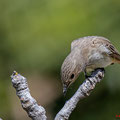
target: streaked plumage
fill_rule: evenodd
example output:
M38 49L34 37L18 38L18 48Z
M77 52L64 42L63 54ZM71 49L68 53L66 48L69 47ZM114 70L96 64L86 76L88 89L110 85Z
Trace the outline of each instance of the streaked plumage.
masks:
M89 37L84 37L73 41L71 44L71 51L69 55L67 56L62 65L61 70L61 77L63 84L63 91L64 91L76 80L80 73L81 72L89 72L94 70L98 68L104 68L108 66L109 65L116 63L120 63L120 55L119 53L107 38L102 37L98 36L87 36Z

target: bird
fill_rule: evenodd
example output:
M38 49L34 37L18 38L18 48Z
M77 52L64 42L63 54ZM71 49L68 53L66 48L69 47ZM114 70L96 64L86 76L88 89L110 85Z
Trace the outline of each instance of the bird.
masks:
M100 36L87 36L74 40L71 44L71 51L67 57L65 59L61 67L61 78L63 86L63 94L65 95L67 91L67 90L72 83L77 79L81 72L83 72L86 78L88 77L88 73L92 73L90 72L97 70L95 69L100 69L104 70L104 68L115 63L119 63L120 65L120 54L116 48L114 46L107 38Z

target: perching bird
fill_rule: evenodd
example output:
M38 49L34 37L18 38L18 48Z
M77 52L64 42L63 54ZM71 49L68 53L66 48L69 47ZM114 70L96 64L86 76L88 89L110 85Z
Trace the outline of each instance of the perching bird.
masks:
M69 55L67 56L62 65L61 70L61 78L63 85L63 93L65 94L67 90L67 89L78 77L81 72L84 72L86 77L88 73L95 70L96 69L100 68L103 69L109 65L116 63L120 63L120 55L119 53L107 38L102 37L98 36L89 36L87 37L83 37L73 41L71 44L71 51Z

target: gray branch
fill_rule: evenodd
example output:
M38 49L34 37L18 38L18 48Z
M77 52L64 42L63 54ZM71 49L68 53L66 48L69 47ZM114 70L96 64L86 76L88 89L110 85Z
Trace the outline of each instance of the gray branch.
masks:
M41 106L38 106L38 105L35 99L31 96L27 83L26 78L22 76L16 72L14 72L11 77L12 78L12 82L13 86L16 90L16 93L20 100L22 105L23 109L25 109L29 116L30 117L34 120L46 120L47 118L45 114L46 113L45 109ZM64 106L58 113L55 118L55 120L68 120L70 115L71 115L72 111L76 108L77 103L82 99L90 95L91 91L95 88L96 84L100 82L104 76L104 71L100 69L97 69L96 71L92 73L91 77L88 77L78 89L74 95L66 102Z
M31 120L46 120L47 118L45 114L46 113L44 108L43 107L38 105L35 99L31 96L30 91L28 87L27 81L25 77L21 76L21 75L14 71L11 77L13 86L16 90L16 93L20 100L23 108L28 114L29 117L33 119Z
M68 120L68 119L72 112L76 107L77 103L82 99L90 95L90 94L94 88L95 88L96 84L100 82L104 76L104 71L100 69L98 69L92 73L91 77L89 77L84 81L82 85L80 85L80 86L76 92L73 96L73 97L68 100L65 104L63 108L61 109L57 115L56 114L55 120Z

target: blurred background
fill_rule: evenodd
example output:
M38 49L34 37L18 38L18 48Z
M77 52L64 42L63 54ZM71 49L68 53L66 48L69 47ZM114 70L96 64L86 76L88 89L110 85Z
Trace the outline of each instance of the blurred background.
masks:
M32 96L37 100L40 105L44 106L47 112L48 119L52 120L58 111L61 109L65 102L67 100L73 95L83 81L84 77L82 73L79 78L70 88L66 96L63 98L62 90L62 86L60 78L60 71L61 65L63 61L70 51L70 45L73 40L84 36L97 35L106 37L111 40L118 50L120 51L120 1L118 0L75 0L38 0L34 1L30 0L1 0L0 3L0 117L5 120L29 120L29 119L26 113L22 108L19 100L16 95L14 88L12 86L10 76L14 70L20 73L28 79L28 83L31 91ZM113 65L106 68L106 72L104 80L98 85L89 97L79 102L76 109L75 109L70 117L70 120L102 120L116 120L115 116L120 114L120 65Z

